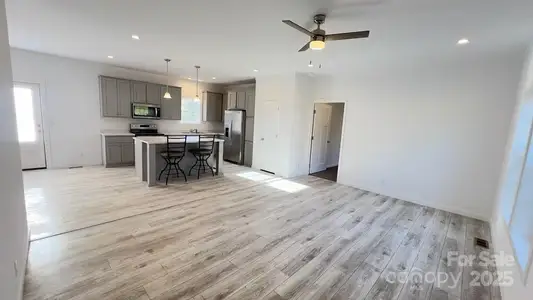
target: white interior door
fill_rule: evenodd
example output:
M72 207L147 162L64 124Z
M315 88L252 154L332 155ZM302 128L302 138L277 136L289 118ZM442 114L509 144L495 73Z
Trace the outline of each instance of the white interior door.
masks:
M280 150L276 148L278 144L279 124L279 106L277 101L266 101L261 104L262 115L268 117L260 124L256 124L255 127L261 128L259 132L259 143L254 146L254 151L259 154L258 158L253 161L258 163L254 167L275 173L278 171L277 168L278 156L275 154Z
M14 97L17 123L18 137L21 154L22 169L46 168L46 164L44 143L42 127L42 122L41 105L39 89L39 84L14 83Z
M313 173L325 170L327 167L327 158L328 142L329 138L332 107L326 104L315 104L315 108L313 128L313 133L311 146L311 150L310 173Z

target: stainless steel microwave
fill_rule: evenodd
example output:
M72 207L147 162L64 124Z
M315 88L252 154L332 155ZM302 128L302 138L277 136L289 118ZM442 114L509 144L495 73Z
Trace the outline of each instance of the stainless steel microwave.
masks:
M132 103L132 118L137 119L160 119L161 108L160 105L156 105L141 103Z

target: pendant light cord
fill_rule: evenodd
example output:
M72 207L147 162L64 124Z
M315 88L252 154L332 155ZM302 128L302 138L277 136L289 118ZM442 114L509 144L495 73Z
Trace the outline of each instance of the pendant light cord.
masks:
M199 68L201 67L197 66L196 67L197 78L196 83L196 94L197 98L199 98L199 94L198 96L199 90Z

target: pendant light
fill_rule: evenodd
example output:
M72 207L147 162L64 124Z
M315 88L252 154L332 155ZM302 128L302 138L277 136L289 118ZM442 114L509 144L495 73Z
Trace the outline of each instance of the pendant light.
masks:
M199 72L200 66L195 66L196 70L196 95L194 99L194 100L198 102L199 100L200 102L199 91Z
M165 99L172 99L172 98L169 92L168 82L169 80L169 62L172 60L167 58L168 59L165 59L167 66L167 80L166 91L163 97Z

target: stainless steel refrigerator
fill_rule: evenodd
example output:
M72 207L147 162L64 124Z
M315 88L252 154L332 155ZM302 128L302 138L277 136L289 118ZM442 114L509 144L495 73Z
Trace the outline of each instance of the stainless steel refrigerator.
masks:
M224 160L235 163L240 165L244 164L244 154L245 134L246 114L245 110L235 109L230 109L225 111L224 122L224 134L225 138L224 147Z

